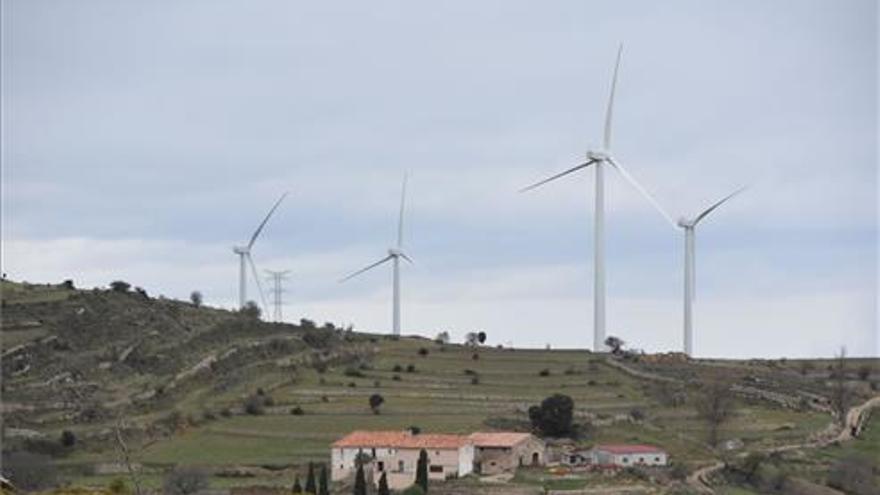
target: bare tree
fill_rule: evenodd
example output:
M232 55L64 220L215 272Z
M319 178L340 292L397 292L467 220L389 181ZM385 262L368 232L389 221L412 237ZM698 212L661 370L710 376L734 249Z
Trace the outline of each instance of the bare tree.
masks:
M734 414L734 396L729 383L717 378L703 384L700 392L695 399L694 404L698 416L707 422L708 428L708 443L714 447L718 445L718 435L721 425L729 419Z
M846 367L846 349L842 347L840 353L836 356L834 365L831 371L830 377L831 381L830 404L836 420L841 425L845 425L847 413L851 404L851 392L847 386Z
M163 493L170 495L189 495L203 490L209 486L208 475L201 469L190 467L177 467L165 477L163 485Z
M123 419L119 418L116 423L115 428L115 436L117 445L122 463L125 465L133 484L135 491L135 495L141 495L141 489L138 475L131 461L131 458L129 450L123 438L122 431L124 426Z

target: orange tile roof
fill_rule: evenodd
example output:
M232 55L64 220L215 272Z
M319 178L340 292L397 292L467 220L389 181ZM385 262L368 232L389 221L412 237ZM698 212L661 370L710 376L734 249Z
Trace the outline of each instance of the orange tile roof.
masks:
M471 434L468 438L475 446L490 447L512 447L532 436L528 433L506 432L477 432Z
M387 447L391 448L432 449L456 449L468 443L467 437L461 435L441 434L413 434L408 431L368 431L358 430L351 433L333 443L332 446L338 448L382 448Z

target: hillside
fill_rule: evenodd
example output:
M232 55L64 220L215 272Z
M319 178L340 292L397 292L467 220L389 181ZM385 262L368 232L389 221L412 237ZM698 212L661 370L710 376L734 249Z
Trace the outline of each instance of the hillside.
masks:
M212 471L213 488L258 484L288 487L307 462L327 462L330 442L354 429L403 429L414 425L427 432L467 432L496 428L529 430L527 409L552 393L568 394L575 400L575 419L584 429L577 446L617 442L653 443L664 447L688 472L717 460L723 453L706 445L706 425L691 405L703 382L714 377L729 379L737 393L735 415L721 427L721 440L737 440L728 455L776 448L817 438L832 423L828 408L828 361L726 361L690 360L674 355L614 357L584 351L507 349L444 344L417 337L394 339L303 322L299 325L265 323L247 315L127 292L74 290L60 286L32 286L3 282L2 342L4 449L19 448L51 453L62 477L77 484L106 485L123 474L116 431L123 437L146 486L159 487L164 472L175 465L201 465ZM510 485L529 490L548 488L577 488L610 483L599 475L559 478L541 470L523 470ZM853 404L875 394L870 385L877 377L877 360L851 360L849 383ZM57 448L63 430L71 430L77 439L73 447ZM377 392L386 399L377 415L368 406L368 397ZM466 485L463 493L478 493L484 488ZM626 478L620 483L644 485L644 480Z

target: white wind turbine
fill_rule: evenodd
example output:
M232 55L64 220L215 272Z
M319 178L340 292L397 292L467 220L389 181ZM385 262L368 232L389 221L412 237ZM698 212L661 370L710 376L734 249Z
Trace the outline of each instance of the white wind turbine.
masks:
M251 255L251 249L269 219L281 203L288 194L286 191L277 201L257 228L251 237L247 245L243 246L233 246L233 252L239 256L239 308L244 308L246 303L247 291L247 269L246 264L249 264L265 311L266 303L257 270Z
M605 248L604 233L605 216L604 207L605 198L604 189L604 171L606 164L614 168L660 212L674 226L672 218L664 211L653 197L647 192L611 154L611 133L613 110L618 71L623 48L621 44L618 50L606 112L604 125L603 146L600 150L589 150L586 154L586 162L522 189L521 193L533 189L569 174L593 165L596 171L595 182L594 235L594 335L593 350L598 351L604 348L606 325Z
M684 351L688 356L692 356L693 346L693 302L695 298L695 229L698 224L713 211L727 201L742 192L747 187L742 187L715 203L691 220L683 217L678 220L677 226L684 230L685 236L684 281L684 312L683 317L684 333L683 337Z
M407 180L407 175L404 174L400 204L398 230L397 242L396 247L389 248L387 256L376 262L343 278L339 282L344 282L388 261L392 261L393 271L393 290L392 327L393 335L399 336L401 332L400 327L400 276L399 274L401 257L412 264L412 260L402 251L403 236L404 214Z

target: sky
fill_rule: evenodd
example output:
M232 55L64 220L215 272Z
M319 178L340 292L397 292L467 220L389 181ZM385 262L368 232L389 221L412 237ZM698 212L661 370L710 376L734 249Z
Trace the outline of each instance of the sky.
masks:
M210 305L232 308L237 302L238 263L231 247L245 243L278 195L291 191L252 250L259 269L292 270L284 292L284 319L352 324L361 331L388 332L391 324L391 269L387 264L341 285L337 279L382 257L394 242L402 175L409 173L404 249L416 262L402 267L403 333L430 336L446 330L458 341L467 331L486 330L491 344L583 349L592 343L592 214L594 174L588 169L525 194L518 189L572 166L599 145L616 49L624 43L614 116L613 154L675 217L694 215L741 185L752 185L698 226L694 354L704 357L830 357L844 347L851 356L878 356L878 6L875 0L480 1L406 2L4 0L2 7L2 270L13 280L56 283L69 278L80 287L102 286L121 278L156 295L184 299L198 289ZM682 349L683 237L613 170L606 173L608 332L647 352Z

